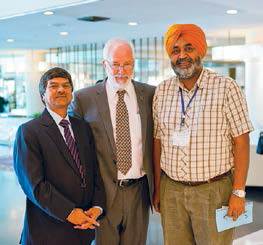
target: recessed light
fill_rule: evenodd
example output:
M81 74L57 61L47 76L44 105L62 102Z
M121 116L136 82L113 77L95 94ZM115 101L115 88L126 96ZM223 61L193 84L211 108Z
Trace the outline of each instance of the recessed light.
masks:
M234 9L229 9L231 10L227 10L226 13L230 15L234 15L238 13L238 11Z
M128 25L133 26L137 26L139 24L136 22L129 22Z
M59 33L61 36L67 36L69 33L65 31L63 31Z
M42 13L45 15L48 16L55 14L54 13L53 11L46 11Z
M6 40L7 42L11 43L15 41L16 40L10 38Z

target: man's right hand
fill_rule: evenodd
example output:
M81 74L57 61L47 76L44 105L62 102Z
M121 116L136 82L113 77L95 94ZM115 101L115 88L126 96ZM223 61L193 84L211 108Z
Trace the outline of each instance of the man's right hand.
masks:
M160 213L160 191L158 190L154 190L153 197L153 204L155 211Z
M99 223L95 220L86 215L84 211L82 209L78 208L74 208L67 218L67 220L71 223L75 225L81 225L85 223L89 223L87 224L91 225L99 226Z

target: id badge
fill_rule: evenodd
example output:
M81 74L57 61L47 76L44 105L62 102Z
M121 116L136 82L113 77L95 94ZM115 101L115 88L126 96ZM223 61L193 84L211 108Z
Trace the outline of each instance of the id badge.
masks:
M174 131L172 139L172 144L175 146L179 146L184 147L189 145L190 139L190 130L188 129L183 129L179 131Z

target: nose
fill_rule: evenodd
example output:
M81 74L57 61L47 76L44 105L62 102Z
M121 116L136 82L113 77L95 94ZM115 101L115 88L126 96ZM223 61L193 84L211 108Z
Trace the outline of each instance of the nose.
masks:
M58 88L58 92L61 92L59 93L64 92L64 90L65 90L63 86L59 86Z
M118 68L118 73L123 72L124 72L124 66L122 65L121 64Z
M179 58L183 58L187 57L187 55L185 51L183 50L185 49L181 49L179 54Z

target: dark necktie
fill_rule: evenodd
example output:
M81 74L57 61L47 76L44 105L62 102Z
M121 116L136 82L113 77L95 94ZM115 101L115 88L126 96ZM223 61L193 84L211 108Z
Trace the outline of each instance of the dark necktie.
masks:
M132 165L132 157L131 140L130 136L129 117L127 108L124 100L124 96L126 92L125 90L122 90L117 92L118 96L118 100L116 108L116 146L117 166L118 170L123 174L126 175Z
M66 142L67 145L72 157L73 158L80 173L83 182L84 180L84 175L81 163L80 162L79 153L77 148L76 143L74 139L71 134L70 130L69 125L70 124L68 120L64 119L62 119L59 124L61 126L64 128L64 135Z

